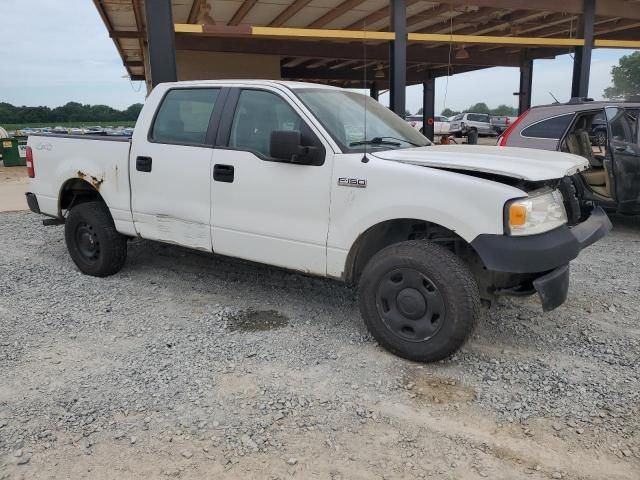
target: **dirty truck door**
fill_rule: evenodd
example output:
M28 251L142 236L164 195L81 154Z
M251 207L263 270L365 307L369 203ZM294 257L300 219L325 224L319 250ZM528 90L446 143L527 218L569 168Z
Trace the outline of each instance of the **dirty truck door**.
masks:
M221 102L220 89L206 88L175 88L167 91L161 102L148 132L136 132L132 143L130 172L132 193L132 212L136 229L143 238L168 242L206 251L212 251L210 228L210 202L212 142L210 138L216 101Z
M610 146L613 158L613 171L615 179L615 191L620 213L640 213L640 143L639 134L638 109L634 109L615 107L610 107L606 109L610 140Z
M213 157L212 212L212 232L214 253L221 254L322 275L326 274L326 242L328 230L332 156L325 154L328 150L286 97L276 89L252 89L232 90L226 104ZM271 148L271 139L273 132L298 134L302 146L311 146L317 154L317 162L309 164L278 160Z

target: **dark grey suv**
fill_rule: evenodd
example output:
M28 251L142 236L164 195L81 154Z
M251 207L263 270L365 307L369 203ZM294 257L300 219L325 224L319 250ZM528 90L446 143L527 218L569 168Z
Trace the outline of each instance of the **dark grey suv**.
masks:
M640 214L640 137L639 126L640 102L599 102L575 99L567 103L533 107L522 115L498 140L498 145L561 151L585 157L589 162L590 168L580 174L574 183L580 195L611 211L628 214Z

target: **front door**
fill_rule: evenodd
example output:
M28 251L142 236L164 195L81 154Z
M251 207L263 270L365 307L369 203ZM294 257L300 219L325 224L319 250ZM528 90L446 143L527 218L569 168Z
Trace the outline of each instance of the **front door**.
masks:
M210 206L212 142L210 130L211 119L216 101L221 97L220 89L206 88L176 88L168 91L161 103L149 132L136 131L138 136L134 136L130 158L130 176L132 195L132 212L136 230L144 238L172 243L207 251L212 251L210 228Z
M265 89L232 90L222 118L230 120L226 125L221 125L213 158L213 173L211 222L214 253L222 254L322 275L326 274L326 244L328 231L332 157L318 135L302 118L290 101L280 91ZM313 146L321 151L320 161L313 165L308 165L277 161L271 155L271 133L284 130L299 131L302 145Z
M635 109L616 107L608 107L606 111L609 133L609 143L613 159L613 166L614 188L619 211L623 213L640 213L640 145L638 116L640 111Z

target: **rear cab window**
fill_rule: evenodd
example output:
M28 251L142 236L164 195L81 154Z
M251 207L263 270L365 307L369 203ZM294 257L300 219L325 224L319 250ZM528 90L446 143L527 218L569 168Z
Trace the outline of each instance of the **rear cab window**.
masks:
M562 138L562 137L569 126L575 114L571 113L549 118L537 122L522 130L521 136L531 138L558 139Z
M172 144L192 146L205 146L207 133L215 103L219 93L219 89L205 88L194 88L192 89L172 89L167 92L156 114L149 137L150 141L156 143Z
M485 123L489 123L489 116L484 114L468 114L467 118L470 121L480 122Z

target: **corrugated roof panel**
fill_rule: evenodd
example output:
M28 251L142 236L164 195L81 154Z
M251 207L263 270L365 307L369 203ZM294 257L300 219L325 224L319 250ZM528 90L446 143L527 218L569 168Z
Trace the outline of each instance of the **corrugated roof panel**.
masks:
M133 10L133 5L131 0L103 0L103 5L106 13L115 30L123 30L128 31L136 29L135 16Z
M286 0L271 0L268 2L258 1L254 7L249 11L242 23L245 24L259 26L266 26L280 14L290 2Z
M172 0L172 10L173 18L175 23L187 23L188 17L194 0Z
M241 0L218 0L213 2L212 15L216 22L222 24L228 24L231 19L235 13L240 7L244 2Z

